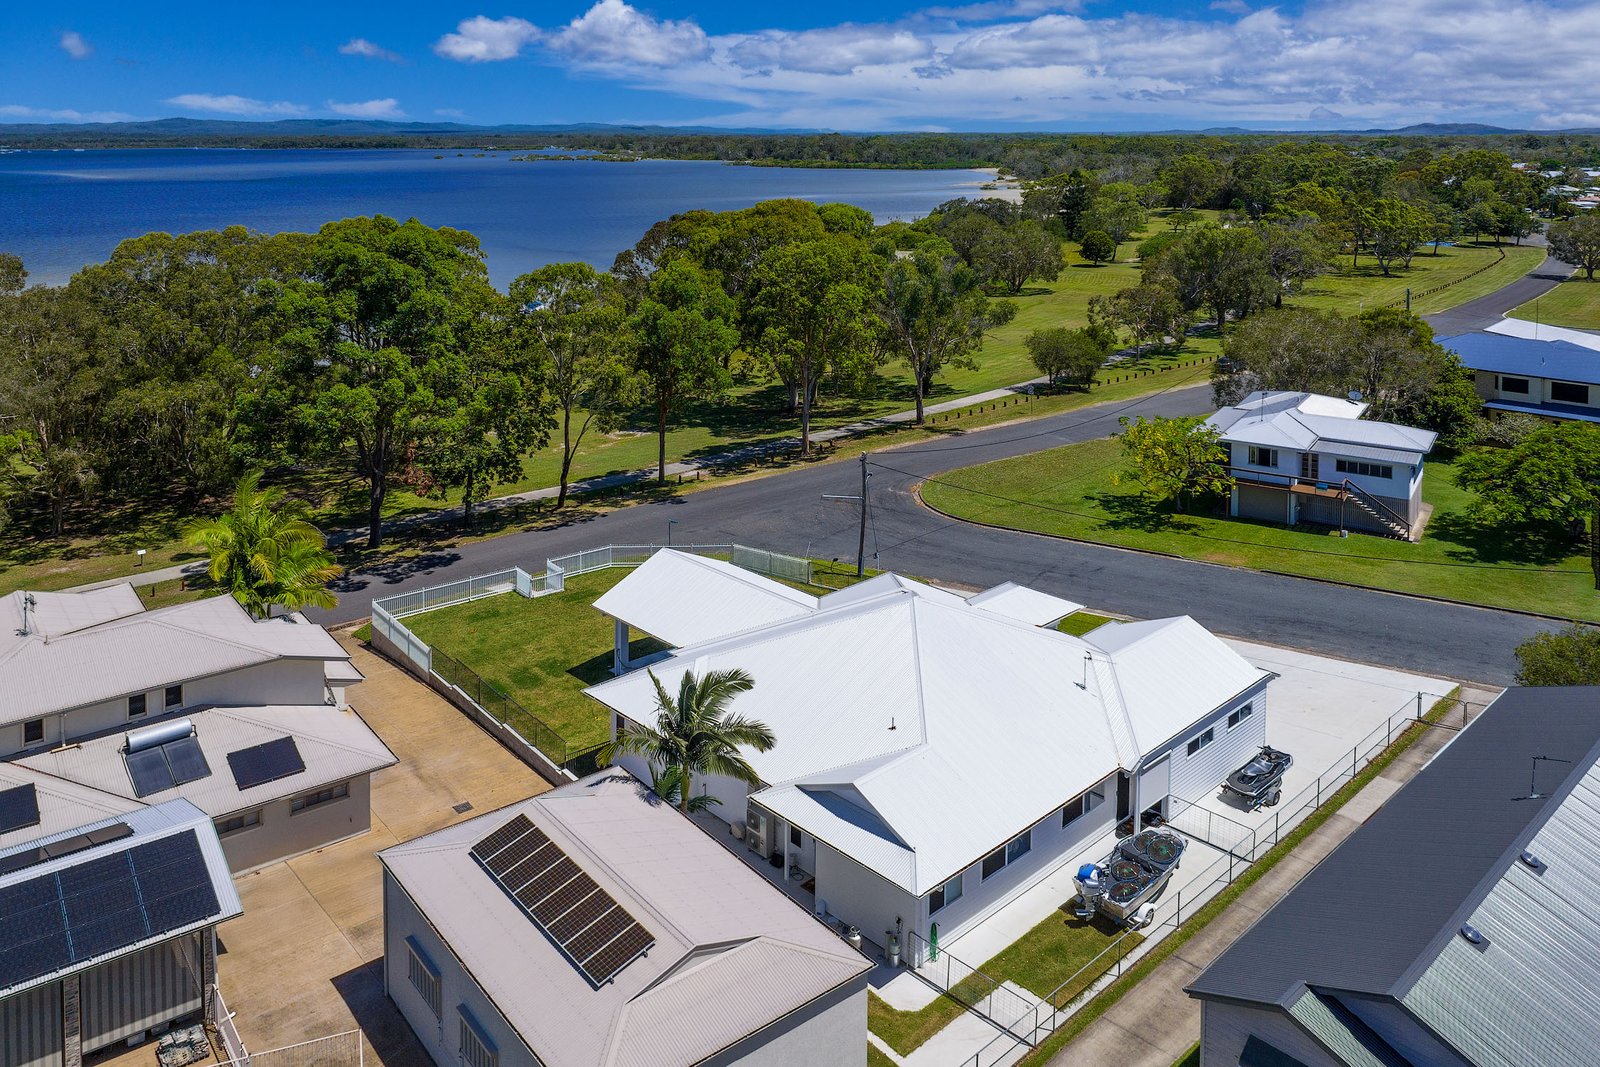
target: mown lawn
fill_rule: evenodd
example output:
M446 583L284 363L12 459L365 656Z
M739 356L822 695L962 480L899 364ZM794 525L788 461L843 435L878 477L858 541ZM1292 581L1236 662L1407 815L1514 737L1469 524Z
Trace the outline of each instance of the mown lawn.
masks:
M1403 304L1407 288L1413 292L1412 310L1418 314L1432 313L1472 300L1501 288L1537 267L1546 254L1541 247L1506 245L1497 250L1492 244L1464 244L1441 248L1436 256L1430 246L1413 258L1409 270L1391 266L1392 276L1384 277L1374 260L1364 256L1353 269L1346 258L1340 260L1335 270L1312 281L1305 292L1287 302L1297 306L1355 314L1362 310L1393 303ZM1422 292L1443 285L1449 288L1423 297ZM1503 260L1497 257L1498 250L1506 253Z
M1085 611L1079 611L1058 622L1057 630L1076 636L1081 636L1113 620L1109 617Z
M1042 999L1052 997L1058 1006L1070 1001L1143 940L1137 933L1124 934L1123 928L1101 915L1089 922L1075 918L1065 904L1007 948L977 968L980 974L969 976L954 987L960 996L973 1002L987 995L995 983L1012 982ZM942 995L919 1011L898 1011L873 993L869 993L868 1027L900 1055L908 1055L961 1015L965 1008L957 999ZM939 964L931 961L926 967L937 970ZM1114 952L1106 952L1114 943L1118 946Z
M1103 439L943 474L923 485L922 497L936 509L957 516L1018 529L1165 553L1227 565L1342 581L1381 589L1441 597L1482 605L1533 611L1588 621L1600 621L1600 607L1584 546L1551 531L1497 528L1477 521L1470 513L1471 495L1455 485L1451 462L1429 461L1422 495L1435 509L1422 540L1416 544L1354 533L1345 539L1319 527L1291 528L1228 518L1219 512L1183 515L1150 506L1143 498L1115 439Z
M1580 273L1558 285L1548 293L1513 310L1509 316L1555 326L1596 330L1600 330L1600 280L1588 281Z

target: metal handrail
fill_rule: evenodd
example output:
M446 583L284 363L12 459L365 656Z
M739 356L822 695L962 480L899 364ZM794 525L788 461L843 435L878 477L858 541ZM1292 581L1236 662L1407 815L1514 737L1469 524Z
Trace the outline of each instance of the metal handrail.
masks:
M1342 484L1348 492L1369 507L1385 513L1392 518L1389 520L1404 528L1409 536L1411 525L1409 521L1383 503L1375 496L1348 479L1344 479Z

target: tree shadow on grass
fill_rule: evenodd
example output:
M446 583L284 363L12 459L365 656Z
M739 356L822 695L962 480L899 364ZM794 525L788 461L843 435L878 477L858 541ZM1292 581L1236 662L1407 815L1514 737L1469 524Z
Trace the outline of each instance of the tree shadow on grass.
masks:
M1583 550L1583 540L1556 524L1529 524L1525 525L1491 524L1458 511L1434 514L1424 533L1427 539L1453 546L1445 551L1447 558L1464 563L1505 564L1551 567L1559 566Z
M1085 500L1105 513L1106 517L1100 525L1109 530L1130 530L1148 533L1196 533L1201 527L1190 514L1176 512L1167 504L1152 500L1138 492L1114 492L1108 491L1088 495Z

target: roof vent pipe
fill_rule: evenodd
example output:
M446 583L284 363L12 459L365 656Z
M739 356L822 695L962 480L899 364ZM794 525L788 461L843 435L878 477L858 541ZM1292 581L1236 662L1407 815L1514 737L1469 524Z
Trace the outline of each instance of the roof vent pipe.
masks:
M1543 860L1530 851L1525 850L1520 853L1519 859L1525 866L1537 872L1541 872L1545 870L1547 866Z
M1460 928L1461 935L1470 943L1475 946L1481 947L1486 944L1486 939L1480 931L1469 923L1463 923Z

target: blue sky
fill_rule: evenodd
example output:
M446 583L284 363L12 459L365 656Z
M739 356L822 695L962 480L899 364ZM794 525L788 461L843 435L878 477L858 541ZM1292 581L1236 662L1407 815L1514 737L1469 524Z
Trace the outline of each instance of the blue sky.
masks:
M390 2L124 3L7 4L0 14L0 123L185 116L256 119L347 116L483 123L612 122L841 129L1136 130L1232 125L1280 128L1354 128L1426 121L1477 121L1536 127L1600 125L1600 0L1325 0L1269 5L1247 0L1206 0L1051 3L1046 0L957 0L943 4L793 3L597 0L496 5Z

